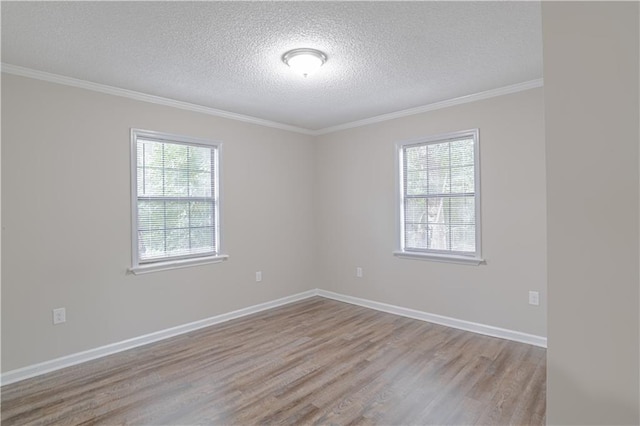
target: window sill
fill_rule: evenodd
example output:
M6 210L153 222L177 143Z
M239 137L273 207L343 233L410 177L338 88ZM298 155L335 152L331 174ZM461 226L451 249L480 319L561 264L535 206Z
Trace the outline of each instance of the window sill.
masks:
M131 268L127 271L136 275L182 268L222 262L228 259L229 255L218 255L216 256L212 256L197 258L185 259L169 261L144 264Z
M449 263L476 265L485 264L485 260L481 258L453 255L443 255L431 253L414 252L394 251L392 255L401 258L416 260L428 260Z

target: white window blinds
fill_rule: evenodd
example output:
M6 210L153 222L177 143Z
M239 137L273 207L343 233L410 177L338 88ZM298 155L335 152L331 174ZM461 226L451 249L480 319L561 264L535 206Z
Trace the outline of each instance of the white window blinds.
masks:
M401 212L401 245L404 252L426 252L470 256L477 255L478 218L477 165L477 132L468 132L400 146L402 199Z
M178 259L214 255L218 254L218 213L216 180L217 176L218 148L214 145L204 145L137 135L135 142L136 163L135 172L136 176L137 230L136 229L138 263L146 263L172 259Z

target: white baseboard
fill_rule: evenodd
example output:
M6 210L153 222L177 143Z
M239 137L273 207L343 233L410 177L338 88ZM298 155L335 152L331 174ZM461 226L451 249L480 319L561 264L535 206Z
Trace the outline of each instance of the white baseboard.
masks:
M204 319L126 340L58 358L7 372L0 375L0 382L2 386L75 365L112 354L127 350L220 323L315 296L319 296L402 316L486 335L520 342L542 347L546 347L547 339L543 337L439 315L346 295L318 289L308 291Z
M40 363L9 371L0 375L0 382L2 386L71 366L161 340L241 317L301 300L317 295L317 289L304 292L230 312L148 334L96 348L76 353Z
M385 312L428 322L485 335L529 344L546 348L548 338L521 332L453 318L383 303L337 293L318 289L317 295L323 297Z

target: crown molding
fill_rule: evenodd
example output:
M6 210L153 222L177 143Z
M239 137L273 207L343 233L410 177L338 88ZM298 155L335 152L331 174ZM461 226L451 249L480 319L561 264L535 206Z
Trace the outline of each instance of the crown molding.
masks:
M24 67L3 63L1 65L1 72L79 88L141 101L180 109L202 113L214 116L258 125L310 135L315 135L314 131L286 124L258 118L185 102L106 85L60 75L36 70Z
M1 63L1 72L60 84L151 103L210 115L223 118L279 129L313 136L317 136L409 116L440 109L541 87L543 87L543 79L538 79L447 100L386 114L315 130L308 129L245 115L239 114L204 106L143 93L78 79L9 64Z
M543 78L515 84L455 98L404 110L355 121L325 128L315 131L314 135L322 135L344 130L382 122L436 110L486 99L542 87L543 87Z

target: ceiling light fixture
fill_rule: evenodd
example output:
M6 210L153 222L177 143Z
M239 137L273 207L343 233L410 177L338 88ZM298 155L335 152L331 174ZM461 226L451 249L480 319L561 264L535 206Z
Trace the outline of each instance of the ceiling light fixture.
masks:
M307 48L299 48L286 52L282 58L283 62L296 72L301 74L305 77L314 73L326 62L327 56L319 50Z

